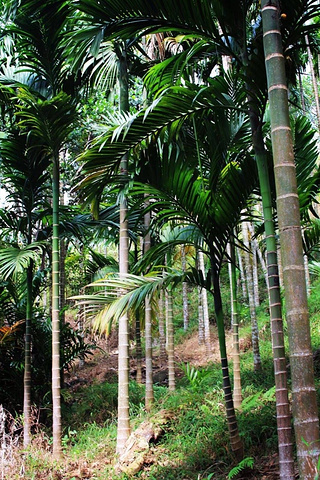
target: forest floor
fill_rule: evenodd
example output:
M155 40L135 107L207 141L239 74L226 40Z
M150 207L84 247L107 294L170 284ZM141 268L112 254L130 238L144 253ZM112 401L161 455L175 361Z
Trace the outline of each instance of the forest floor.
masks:
M90 444L90 434L84 441L83 450L75 454L72 450L73 425L68 427L68 432L64 438L65 447L64 458L62 464L52 463L50 455L50 444L40 436L35 442L36 454L33 448L29 456L29 466L25 469L21 456L16 457L19 467L19 474L15 467L10 474L2 475L2 480L28 479L37 480L107 480L126 479L131 477L121 474L117 475L111 467L114 462L115 432L115 423L113 420L114 428L113 439L100 438L98 448ZM97 341L100 348L94 351L82 364L77 362L71 372L66 373L65 378L67 397L77 404L77 398L80 406L81 400L92 387L115 382L118 361L117 338L113 334L107 342L102 338ZM218 480L227 479L230 468L222 463L216 470L216 473L210 476L210 470L197 468L193 474L180 475L181 460L174 464L166 445L156 442L151 445L140 472L132 478L156 480L179 478L179 480ZM190 334L179 344L175 346L175 354L177 379L181 378L184 374L179 365L188 363L191 367L200 368L205 368L209 362L219 364L219 350L216 330L212 328L212 353L209 358L204 345L199 345L197 332ZM244 469L239 475L231 477L238 480L250 479L255 480L278 480L278 457L276 452L271 449L267 452L261 451L254 457L254 469ZM154 376L161 385L166 386L166 371L159 363L158 355L154 355ZM160 464L165 468L170 469L170 476L155 476L151 466ZM136 374L136 364L133 356L130 361L130 376L133 381ZM145 414L141 413L141 421L138 414L134 422L134 430L145 418ZM250 349L250 340L245 338L241 341L243 350ZM231 353L232 343L232 336L227 334L227 348ZM99 425L99 418L93 416L89 423L93 420L93 425ZM164 427L164 435L172 436L172 428L166 432ZM175 469L179 470L177 477L172 476ZM213 464L216 453L212 452ZM30 458L33 465L30 470Z
M78 364L71 373L66 377L66 381L71 385L71 389L75 391L81 386L99 382L105 382L116 375L118 363L117 338L114 335L109 340L101 339L97 342L102 351L97 350L95 354L90 358L80 368ZM209 358L204 344L199 345L198 334L195 332L189 336L183 339L182 343L175 346L176 377L178 378L184 375L183 371L179 367L179 365L188 363L192 368L205 367L210 363L220 363L219 344L216 329L212 327L211 336L212 351ZM244 469L238 476L231 477L239 480L249 479L254 480L279 480L278 463L278 455L276 451L265 457L261 451L261 456L255 458L254 469ZM166 385L166 376L167 372L159 363L159 357L154 354L154 379L158 382ZM152 478L152 480L157 480L155 476L148 477L148 465L158 461L157 454L157 445L151 449L147 459L145 460L146 466L145 472L140 478ZM251 336L241 339L240 344L240 348L244 351L251 348ZM136 360L132 357L130 361L130 373L131 379L135 380L136 370ZM198 480L210 478L211 480L229 478L224 474L218 476L202 475L198 474ZM232 335L230 331L226 337L228 354L231 355L232 347ZM69 473L73 475L70 480L76 480L84 478L96 478L81 476L80 469L77 476L74 469ZM162 448L159 448L161 456L165 453ZM96 458L94 464L97 465ZM144 372L144 363L142 366Z

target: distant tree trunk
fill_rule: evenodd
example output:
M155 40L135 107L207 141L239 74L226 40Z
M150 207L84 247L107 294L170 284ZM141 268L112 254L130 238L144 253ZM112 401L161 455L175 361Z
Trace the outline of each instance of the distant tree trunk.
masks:
M159 303L159 315L158 319L159 329L159 344L160 344L159 348L160 366L162 367L167 364L166 343L165 325L164 304L165 304L164 299L164 292L162 291L160 292Z
M289 118L288 99L285 68L285 63L282 51L282 41L279 21L280 17L280 8L278 0L262 0L261 4L263 31L263 40L268 86L272 145L277 198L277 205L284 287L287 315L288 334L292 387L292 404L300 478L304 480L312 480L316 477L318 459L320 454L319 441L319 423L317 399L314 381L313 366L304 265L301 231L299 201L297 189L293 147Z
M302 80L301 71L299 67L298 76L299 83L300 97L302 111L305 116L306 113L306 107L305 103L304 92Z
M118 353L118 416L117 439L117 445L116 450L118 454L122 453L125 447L125 444L130 434L129 403L129 334L128 315L124 314L119 318ZM127 200L123 197L120 202L120 207L119 260L119 269L120 275L124 275L128 273L129 258L128 257L129 244L128 233L127 206ZM128 80L127 57L125 47L123 47L119 60L119 77L120 99L120 111L124 113L129 111L128 88ZM120 170L121 175L127 177L128 165L128 160L126 155L121 159Z
M261 369L261 360L259 348L259 334L256 313L254 298L253 285L253 279L250 256L249 248L248 229L247 222L243 222L242 227L243 241L245 246L248 250L244 252L245 258L245 267L249 302L251 322L252 342L254 368L255 372Z
M27 269L27 303L26 310L25 333L25 349L24 372L24 385L23 422L23 431L24 435L23 442L24 447L26 447L30 444L31 438L31 330L33 298L32 279L33 281L33 262L31 262Z
M146 369L146 381L145 402L146 410L150 411L151 407L154 402L153 379L152 352L152 332L151 309L151 304L148 296L145 301L145 347ZM150 249L151 243L151 239L149 230L150 224L150 214L149 212L145 214L145 222L146 234L144 238L144 254Z
M211 338L210 333L209 314L207 294L207 290L204 288L201 289L202 304L203 312L204 334L206 350L206 353L209 358L212 353ZM199 267L202 272L204 278L206 278L206 273L204 261L204 253L201 251L199 251Z
M168 289L168 301L167 332L168 343L167 344L168 364L168 368L169 390L171 391L175 390L175 380L174 357L174 337L173 314L173 310L172 291Z
M248 222L248 232L250 235L250 242L252 253L252 265L253 283L254 299L255 307L258 307L260 305L259 292L258 270L257 259L257 243L256 239L252 238L254 230L252 225Z
M198 341L199 345L201 345L205 344L205 333L204 322L203 305L202 290L200 286L197 287L198 295Z
M314 102L316 110L316 114L318 123L318 129L320 133L320 111L319 94L316 77L314 68L313 63L313 59L311 50L309 42L309 38L307 34L305 37L307 47L308 61L309 66L311 74L312 83L314 95Z
M136 381L138 384L142 384L142 356L141 335L141 329L140 316L140 312L138 309L135 313L135 327L136 349L136 360L137 366L136 377Z
M62 455L61 432L62 434L61 421L61 384L60 361L60 329L59 306L60 293L59 284L59 269L60 265L59 258L59 173L59 154L56 154L53 160L52 200L53 212L52 254L52 391L53 413L53 454L54 458L59 459Z
M241 286L242 288L242 292L243 298L247 298L247 291L246 286L245 275L243 266L242 255L240 250L238 250L238 262L240 274L240 278L239 276Z
M140 313L139 309L135 311L135 329L136 351L136 366L137 364L136 373L136 381L138 384L142 384L142 355L141 334L141 330ZM135 243L135 263L137 263L138 259L138 245L139 244Z
M232 321L233 341L233 372L234 378L233 399L235 408L240 408L242 401L241 374L240 369L240 359L239 336L239 311L237 297L236 265L235 262L235 247L233 244L229 244L230 267L230 280L231 302Z
M243 446L242 441L239 435L237 421L235 413L230 379L228 365L224 324L223 317L221 294L219 280L216 269L215 260L212 256L211 261L212 280L214 292L215 313L217 322L220 353L223 383L223 387L225 402L227 421L229 431L231 447L233 453L238 460L241 460L243 456Z
M183 315L184 331L188 330L189 324L189 316L188 295L188 290L187 283L183 281L182 286L183 310ZM185 272L186 270L186 254L185 247L183 244L181 247L181 253L182 271Z

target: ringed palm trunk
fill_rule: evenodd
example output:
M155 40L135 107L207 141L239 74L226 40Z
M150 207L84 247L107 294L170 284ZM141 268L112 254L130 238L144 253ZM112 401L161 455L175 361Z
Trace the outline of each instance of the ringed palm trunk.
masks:
M204 332L204 336L206 351L208 358L212 353L210 333L209 314L208 304L207 291L205 288L201 288L202 308L203 314ZM204 260L204 253L201 251L199 251L199 267L202 272L204 279L206 276Z
M184 331L188 330L189 324L189 318L188 297L188 289L187 282L183 282L182 285L183 310L183 319ZM181 253L182 271L185 272L186 270L186 248L183 244L181 247Z
M277 255L277 249L273 216L272 200L271 193L266 152L264 145L261 127L257 114L251 109L250 116L252 134L252 138L257 165L262 201L267 258L267 274L272 344L276 394L277 427L278 439L279 461L279 471L281 480L292 480L295 478L290 405L288 397L286 357L285 352L280 289Z
M164 294L163 290L161 290L159 298L159 350L159 354L160 366L163 367L167 364L166 341L165 324L164 309L165 303L164 298Z
M216 318L218 330L219 348L220 352L224 394L226 410L226 414L231 446L232 451L238 461L242 460L243 454L243 445L239 434L237 421L235 413L228 364L225 333L220 286L214 258L211 258L211 266L212 278L214 293L214 301Z
M254 298L253 279L252 268L249 249L250 248L249 243L247 222L242 222L242 231L244 244L247 249L244 253L245 257L245 268L247 284L247 288L249 301L250 313L251 321L252 343L253 356L254 370L257 371L261 369L261 360L259 348L259 334L256 313L256 308Z
M282 41L279 21L280 17L280 11L279 2L275 0L262 0L261 4L263 28L263 40L267 75L270 110L271 133L277 197L277 206L285 298L286 304L290 361L292 384L292 405L300 478L304 480L310 480L315 478L317 473L317 464L320 453L319 442L319 423L317 401L314 380L313 365L303 256L300 219L299 201L297 192L296 177L292 139L289 118L285 65L282 49Z
M118 371L118 415L117 438L117 444L116 449L118 454L122 453L125 447L125 444L130 434L129 405L129 336L128 315L125 314L119 318ZM128 257L129 243L128 234L127 203L126 198L122 197L120 204L119 265L120 275L128 273ZM119 61L120 108L121 112L129 112L128 89L128 76L126 50L123 47ZM127 175L128 163L128 157L123 156L120 166L120 173L125 176Z
M24 372L24 376L23 417L24 421L23 428L23 446L26 447L30 444L31 438L31 330L32 314L33 294L32 290L33 268L33 262L27 267L27 298L26 315L25 338L25 349Z
M53 160L53 179L52 183L53 195L52 199L53 211L53 225L52 248L52 390L53 412L53 454L54 458L60 458L62 454L61 435L61 386L60 363L60 329L59 306L60 295L59 284L59 269L60 265L59 258L59 154L55 154Z
M234 381L233 396L234 404L235 408L240 408L242 401L241 375L240 368L240 359L239 336L239 310L237 296L236 266L235 261L235 246L232 244L230 244L230 260L231 258L230 267L230 278L231 302L232 320L233 342L233 369Z
M135 328L136 350L136 381L138 384L142 384L142 356L141 335L141 331L140 312L138 308L135 313ZM135 263L137 263L138 259L138 245L136 242L135 247Z
M168 288L167 317L167 344L168 366L168 383L170 392L175 390L175 380L174 357L174 337L173 314L173 303L172 292L171 287Z
M151 306L150 299L148 296L145 301L145 344L146 366L146 381L145 402L146 410L150 411L151 407L154 402L153 379L152 351L152 331L151 310ZM144 254L150 249L151 242L150 233L148 230L150 225L150 213L148 212L145 216L145 227L147 231L144 240Z

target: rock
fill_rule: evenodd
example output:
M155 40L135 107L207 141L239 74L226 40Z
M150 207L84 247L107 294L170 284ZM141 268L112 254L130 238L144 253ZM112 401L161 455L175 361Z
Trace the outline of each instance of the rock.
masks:
M143 422L141 424L130 436L128 440L123 454L119 457L118 462L115 467L116 472L120 473L121 472L129 476L133 475L140 471L146 459L150 446L150 441L156 441L164 432L164 427L170 420L173 416L172 412L163 409L150 419Z

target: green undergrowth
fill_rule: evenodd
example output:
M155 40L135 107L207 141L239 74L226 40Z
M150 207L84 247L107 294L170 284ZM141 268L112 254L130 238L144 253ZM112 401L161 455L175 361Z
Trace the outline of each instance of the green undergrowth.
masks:
M228 478L228 472L241 470L231 454L227 428L220 366L217 362L196 368L186 363L176 365L183 375L178 378L176 392L169 392L165 386L154 386L155 402L152 412L146 413L144 409L144 387L130 381L130 407L131 423L133 430L146 419L163 409L171 412L172 419L156 443L152 443L143 469L131 478L157 480L220 480ZM77 480L88 478L95 480L128 480L128 476L114 473L114 456L116 440L117 383L105 383L82 386L75 392L65 390L63 407L64 429L63 439L64 461L60 464L50 464L49 460L41 460L41 450L32 450L25 458L25 479ZM249 459L254 477L249 476L244 478L259 478L259 464L262 458L269 458L277 452L276 413L270 327L266 310L263 305L259 310L260 350L262 361L262 372L254 372L251 347L241 354L241 371L243 402L241 411L237 412L239 431L244 443L245 458ZM312 343L315 350L320 347L320 311L314 308L311 319ZM250 335L250 326L244 320L239 328L242 339ZM46 477L36 476L41 464L45 470ZM316 383L319 392L319 374L316 366ZM230 361L230 373L232 377L233 369Z

